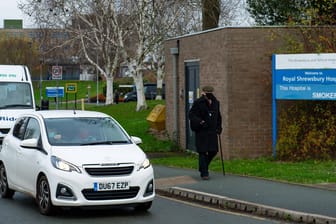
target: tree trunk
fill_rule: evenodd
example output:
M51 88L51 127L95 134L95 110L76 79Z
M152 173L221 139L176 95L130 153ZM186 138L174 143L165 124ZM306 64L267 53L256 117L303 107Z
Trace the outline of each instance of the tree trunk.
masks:
M163 99L162 95L163 83L163 78L164 72L161 66L159 66L157 70L157 94L155 99L157 100L161 100Z
M137 104L136 111L140 111L148 108L145 97L144 93L143 80L143 76L141 71L139 71L137 72L142 74L138 74L133 77L136 86L137 94Z
M108 105L113 104L113 76L111 77L106 77L106 99L105 104Z
M220 12L220 0L202 0L202 29L205 30L218 27Z

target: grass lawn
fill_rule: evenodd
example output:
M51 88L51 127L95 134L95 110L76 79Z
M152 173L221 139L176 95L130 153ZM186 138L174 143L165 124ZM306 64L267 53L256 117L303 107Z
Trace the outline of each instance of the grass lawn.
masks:
M252 176L275 180L297 183L308 184L336 183L336 165L335 161L313 161L291 162L276 161L271 158L258 158L260 159L243 160L239 159L224 161L225 172L233 174ZM163 165L175 167L191 168L197 170L198 161L196 154L185 153L187 154L183 156L176 156L161 158L157 158L151 159L153 164ZM220 158L216 158L210 165L210 171L222 172L222 163Z
M271 158L263 158L247 160L234 160L224 161L225 172L240 175L246 175L291 182L308 184L327 183L331 183L336 182L336 161L314 161L292 162L277 161ZM124 103L120 103L116 105L108 106L90 106L87 110L98 110L109 114L116 118L125 128L131 134L142 138L143 142L142 147L147 153L162 152L182 152L169 139L164 141L157 138L153 134L149 132L149 125L146 118L157 103L164 104L164 101L147 101L150 109L139 112L135 112L136 102ZM197 154L189 152L183 152L182 154L178 153L172 153L172 156L155 157L151 158L153 164L195 169L197 170L198 163ZM216 158L211 165L210 170L218 172L222 172L222 164L220 158Z
M168 156L150 157L153 164L196 169L198 164L197 154L188 152L183 152L170 140L170 136L164 136L166 139L159 138L148 130L150 126L146 119L149 114L156 104L165 104L165 101L159 101L151 100L147 102L149 109L139 112L135 112L136 102L122 103L107 106L103 105L89 104L84 105L86 110L91 110L100 111L111 115L118 120L130 135L137 136L141 138L143 142L141 146L145 152L149 154L154 153L182 152L183 153L175 154ZM336 183L336 161L313 161L291 162L278 161L271 158L258 158L260 159L242 160L234 160L224 161L225 171L228 173L253 176L284 181L309 184L326 183ZM222 161L218 158L213 161L210 167L212 171L222 172ZM78 99L85 96L85 90L79 94ZM51 109L55 108L55 103L51 101L50 104ZM69 103L67 108L74 108L73 104ZM58 109L65 109L64 102ZM80 103L76 109L81 109Z

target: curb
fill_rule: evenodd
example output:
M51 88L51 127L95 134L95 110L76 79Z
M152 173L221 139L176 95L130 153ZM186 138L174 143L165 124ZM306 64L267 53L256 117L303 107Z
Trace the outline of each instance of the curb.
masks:
M241 212L258 216L267 217L273 219L278 219L290 222L320 224L336 224L336 218L315 214L300 212L281 208L264 205L230 198L223 196L201 192L184 188L178 187L170 187L168 188L157 188L155 192L159 195L176 198L182 199L187 201L191 201L195 203L203 204L220 209Z

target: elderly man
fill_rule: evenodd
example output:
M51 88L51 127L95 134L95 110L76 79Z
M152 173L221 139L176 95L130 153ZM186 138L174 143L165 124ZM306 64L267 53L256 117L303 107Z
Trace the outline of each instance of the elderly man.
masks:
M189 117L191 128L195 133L196 139L196 148L199 155L199 169L200 175L203 180L209 180L209 173L208 169L209 165L212 160L216 155L218 151L218 140L217 135L221 134L222 130L222 120L220 110L220 103L213 94L214 88L210 86L204 86L202 89L202 93L201 97L196 100L193 104L189 112Z

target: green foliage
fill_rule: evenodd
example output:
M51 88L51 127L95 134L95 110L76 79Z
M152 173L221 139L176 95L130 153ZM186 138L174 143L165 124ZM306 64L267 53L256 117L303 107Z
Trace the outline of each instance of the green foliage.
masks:
M336 158L335 145L336 138L335 119L333 115L336 109L333 102L327 101L320 102L318 101L307 102L294 101L289 107L285 107L280 111L278 128L277 157L283 160L328 159L332 159ZM284 22L284 24L291 25L304 24L305 26L296 27L288 32L274 32L272 37L284 41L283 47L278 49L275 53L333 53L336 49L336 30L330 26L320 26L327 25L336 24L336 13L335 15L336 0L328 1L325 0L321 1L314 0L307 2L302 11L302 17L295 20ZM248 2L261 2L256 0L251 0ZM276 1L266 1L270 4ZM277 2L281 5L283 1Z
M26 38L21 38L2 36L1 34L0 39L0 64L6 64L27 65L30 69L32 73L39 69L40 59L38 44L35 42Z
M157 133L157 135L150 131L150 125L146 119L149 114L154 107L158 104L165 104L165 102L161 100L148 100L147 103L149 108L135 113L136 106L136 102L121 103L107 106L95 106L87 107L86 110L91 110L100 111L108 114L115 118L125 129L129 134L133 136L137 136L141 138L143 142L141 145L145 152L169 152L178 150L165 132L163 133Z
M327 160L336 158L336 151L335 147L336 141L336 119L334 115L336 111L336 104L332 101L300 101L293 104L287 105L280 111L279 119L277 149L277 156L283 160L297 160L316 159Z
M336 0L311 0L309 7L307 7L306 12L310 19L306 19L311 22L310 23L310 24L319 25L335 25L336 23L336 12L335 14L336 6Z
M141 148L146 152L166 152L177 151L179 149L170 138L166 132L157 133L150 131L150 126L146 118L154 107L158 104L165 104L165 101L161 100L147 100L148 109L136 112L136 102L132 102L109 105L101 104L97 105L95 100L92 104L85 103L84 109L87 110L99 111L110 115L116 119L125 129L130 135L140 137L142 140ZM91 91L94 92L94 87L95 82L91 81L58 81L58 86L65 86L66 82L77 83L78 89L77 100L86 99L87 89L88 84L92 87ZM67 109L75 108L75 103L71 99L67 104L64 99L60 99L58 109ZM57 86L57 81L45 81L42 86ZM51 98L49 103L50 109L55 109L57 104ZM39 90L34 88L36 102L39 102ZM82 107L81 103L79 100L76 105L76 109L81 109ZM100 83L100 91L102 91L102 86ZM35 82L34 87L39 86Z
M46 92L46 87L62 87L66 88L66 84L69 83L76 83L77 85L77 94L73 93L65 94L64 98L59 98L60 102L65 102L66 100L71 101L83 99L87 99L87 94L90 93L90 97L92 97L96 96L97 90L97 85L96 81L90 81L68 80L43 80L42 83L42 95L43 99L47 99ZM39 81L33 81L35 99L38 105L40 101L40 94ZM106 83L104 81L100 81L98 84L98 92L99 94L103 93L103 87ZM55 100L53 99L48 99L51 100Z
M271 158L260 158L256 159L245 159L225 160L224 163L226 173L259 177L276 180L307 184L330 183L336 182L336 166L335 162L331 160L325 161L321 161L309 160L297 162L283 161L276 161ZM151 158L151 162L154 164L176 167L188 168L198 170L198 158L197 154L189 154L187 153L183 155L174 155L170 157L156 157ZM210 165L210 171L222 172L222 164L220 158L216 157Z
M96 102L97 90L97 82L91 80L87 81L77 80L42 80L42 95L43 99L47 99L46 94L46 87L62 87L66 88L67 83L77 83L77 93L70 93L59 99L60 101L65 102L66 100L70 101L83 99L87 100L88 93L90 93L91 102ZM98 84L98 94L100 102L104 101L106 94L106 82L100 80ZM39 102L40 96L40 90L39 85L40 87L39 81L33 81L34 91L36 102ZM126 81L116 80L113 85L115 91L118 87ZM125 88L125 90L129 91L129 88ZM123 91L119 90L121 93ZM48 100L53 100L52 98Z
M274 0L247 0L248 10L258 25L280 25L287 24L292 21L299 21L302 14L302 10L305 6L305 0L294 1L292 0L280 0L282 1Z
M247 0L248 10L253 18L254 18L257 24L262 25L328 25L332 25L336 24L336 16L335 12L336 8L336 0L312 0L308 1L304 0L284 0L280 1L276 0Z

